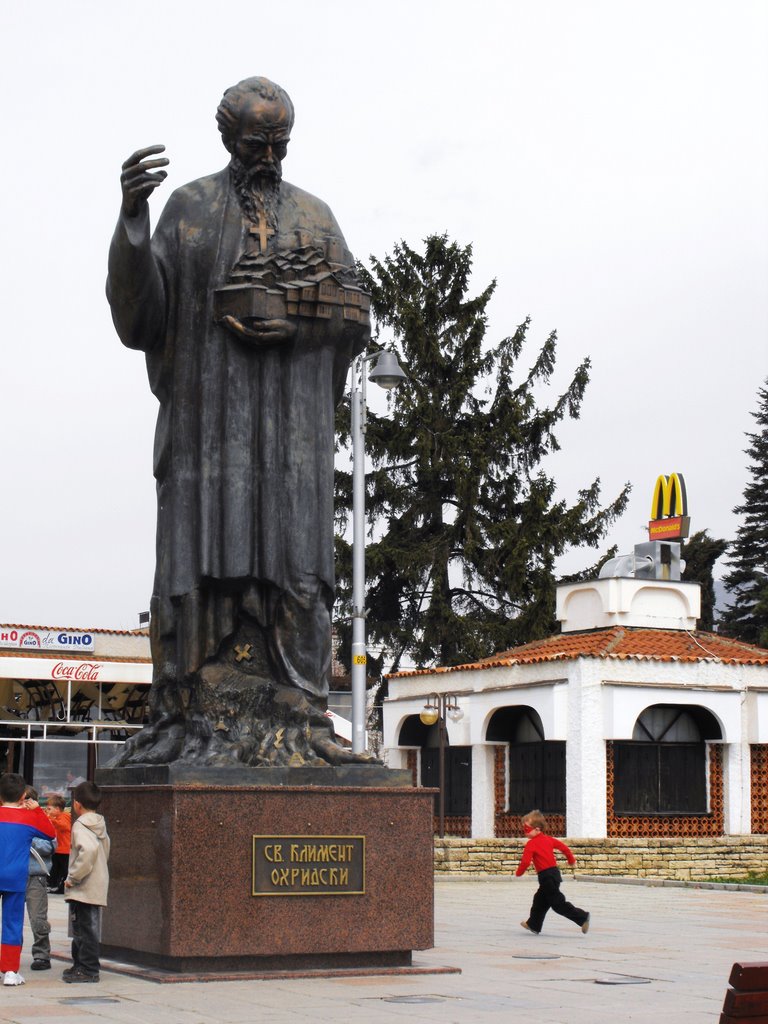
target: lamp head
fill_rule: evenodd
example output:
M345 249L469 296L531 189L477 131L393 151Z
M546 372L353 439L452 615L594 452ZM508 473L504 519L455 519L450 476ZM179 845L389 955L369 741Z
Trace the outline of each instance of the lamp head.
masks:
M382 351L368 376L369 381L377 384L387 390L392 390L408 377L400 366L394 352Z
M438 709L428 703L420 713L419 717L421 722L426 726L432 726L437 722L439 715Z

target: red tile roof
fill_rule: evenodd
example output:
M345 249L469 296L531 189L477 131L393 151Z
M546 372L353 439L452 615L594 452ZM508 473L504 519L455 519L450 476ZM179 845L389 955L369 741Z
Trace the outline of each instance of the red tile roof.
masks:
M11 623L0 623L0 629L12 629L57 632L62 632L115 635L123 636L142 635L149 635L149 630L145 626L130 630L95 627L86 628L78 626L58 626Z
M477 662L457 666L426 669L406 670L393 674L390 679L455 671L481 670L491 668L584 658L649 660L667 662L715 662L729 664L768 665L768 650L757 646L703 631L670 630L616 626L605 629L561 634L528 643Z

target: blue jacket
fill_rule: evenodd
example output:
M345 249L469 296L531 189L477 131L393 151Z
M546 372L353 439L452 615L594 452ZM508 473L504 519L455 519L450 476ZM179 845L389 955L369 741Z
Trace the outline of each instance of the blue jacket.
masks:
M0 892L25 892L29 873L30 850L34 838L52 840L56 838L55 827L41 808L31 810L14 806L0 806Z
M29 868L28 872L29 876L46 876L50 873L52 866L52 856L57 844L57 839L50 840L35 837L32 841L29 860ZM44 863L44 867L33 854L32 851L36 851L40 856Z

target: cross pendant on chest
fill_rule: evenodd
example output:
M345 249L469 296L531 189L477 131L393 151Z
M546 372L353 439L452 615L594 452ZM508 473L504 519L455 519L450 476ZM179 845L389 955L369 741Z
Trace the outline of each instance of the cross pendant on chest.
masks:
M265 254L269 238L275 234L274 230L268 223L264 211L260 209L258 217L258 222L249 227L249 233L253 238L258 238L260 247L260 253Z

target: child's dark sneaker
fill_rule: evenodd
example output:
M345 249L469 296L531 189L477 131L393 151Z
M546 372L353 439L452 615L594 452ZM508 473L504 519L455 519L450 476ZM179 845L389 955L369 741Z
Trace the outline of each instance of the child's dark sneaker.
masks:
M79 968L71 969L71 973L67 972L63 972L63 980L67 983L95 983L100 981L99 974L91 974L86 972Z
M581 927L582 932L585 934L589 931L590 923L590 915L588 912L586 919L583 923Z
M35 958L29 968L34 971L40 971L47 970L51 969L51 965L50 960L39 958Z

